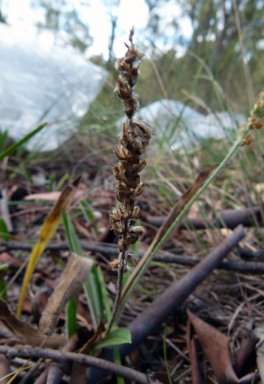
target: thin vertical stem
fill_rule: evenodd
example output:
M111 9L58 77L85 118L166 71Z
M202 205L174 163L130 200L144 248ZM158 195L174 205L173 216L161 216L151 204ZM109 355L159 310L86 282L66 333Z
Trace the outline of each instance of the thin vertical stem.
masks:
M233 3L235 14L236 23L238 32L241 50L242 57L243 61L243 65L245 76L246 83L247 87L248 96L250 107L251 108L253 104L253 97L250 82L250 77L248 67L245 61L245 52L243 40L243 36L241 26L237 4L236 0L233 0Z

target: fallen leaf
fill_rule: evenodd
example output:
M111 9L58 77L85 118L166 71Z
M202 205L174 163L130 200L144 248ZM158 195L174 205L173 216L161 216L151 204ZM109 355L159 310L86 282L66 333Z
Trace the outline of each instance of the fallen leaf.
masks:
M192 368L191 372L192 376L192 384L203 384L203 382L200 371L197 356L195 345L195 342L194 335L192 335L192 326L190 320L191 319L188 319L187 328L187 344L189 353L189 357L191 364L191 368Z
M23 198L23 200L31 201L32 200L36 200L53 201L57 201L60 197L63 192L56 191L54 192L40 193L32 194L28 195ZM83 195L84 191L82 190L78 191L76 191L73 196L73 200L79 200Z
M196 332L199 341L205 354L211 365L217 380L219 384L235 383L239 383L239 380L234 371L231 362L229 354L229 338L207 323L195 316L191 311L187 309L187 314L190 321Z
M40 331L36 329L32 326L26 322L18 320L14 314L10 311L8 306L4 301L0 299L0 320L7 329L17 338L24 344L30 345L34 347L39 347L45 340L44 346L48 348L52 348L56 349L62 347L66 342L65 338L61 335L53 335L52 337L48 337L40 333Z
M62 211L66 211L70 204L80 181L81 176L79 176L73 181L72 185L66 186L63 190L58 200L52 210L47 217L42 227L40 234L39 240L32 250L26 272L24 278L18 305L17 314L18 319L21 314L24 300L28 284L30 280L36 264L38 260L56 229L60 222L62 215Z
M247 362L252 355L255 351L255 347L257 343L258 339L253 333L250 333L249 336L241 341L241 345L240 350L237 356L235 366L234 364L234 369L237 375L240 375L243 370L247 365Z
M79 256L72 252L65 269L61 275L61 279L53 292L42 314L40 321L40 328L41 332L48 335L52 334L57 324L59 317L67 302L76 297L82 287L83 282L84 283L93 264L93 262L91 259Z

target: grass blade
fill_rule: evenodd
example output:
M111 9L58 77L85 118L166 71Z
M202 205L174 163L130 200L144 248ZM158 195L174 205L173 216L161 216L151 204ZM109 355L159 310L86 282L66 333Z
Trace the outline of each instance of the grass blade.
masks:
M72 335L76 332L77 326L76 320L77 308L76 300L74 298L67 303L66 311L67 317L66 316L67 332L67 339L69 340Z
M70 250L80 256L84 255L82 250L81 245L77 236L69 214L65 212L62 212L63 225L64 225L65 232L69 245Z
M88 303L89 308L93 323L97 327L101 321L99 320L104 318L103 303L100 279L98 276L97 266L93 265L89 274L83 286L86 296ZM82 249L78 238L76 234L70 218L69 214L63 213L63 220L64 226L70 249L72 251L82 256Z
M100 267L97 268L97 273L100 284L101 291L103 303L106 314L107 322L109 323L111 319L111 310L108 298L107 290L106 287L102 271ZM114 361L117 364L122 365L118 348L117 344L112 346L113 351L113 355ZM124 378L119 376L116 377L118 384L125 384ZM126 337L128 337L130 341L128 342L131 342L131 333L130 336L126 334ZM111 331L110 336L112 333Z
M113 351L114 362L117 364L122 365L121 362L120 354L119 351L118 346L114 346L112 347ZM124 378L120 376L116 376L117 382L117 384L125 384L125 382Z
M32 131L19 141L11 146L6 150L0 154L0 161L2 161L5 157L10 155L14 152L20 147L24 144L30 139L44 128L47 124L48 123L43 123L45 124L42 124Z
M10 238L10 234L9 234L7 226L3 218L0 217L0 235L6 243L7 242L8 242Z
M99 349L110 346L119 345L127 343L131 343L131 336L130 331L126 328L121 328L114 330L111 332L103 339L97 343L95 349Z
M65 232L69 245L70 250L80 256L84 255L83 254L82 250L81 245L77 236L69 214L65 212L62 212L62 216ZM73 299L67 303L66 310L67 335L68 339L75 333L77 326L76 318L77 312L77 306L76 301L77 300Z
M7 130L3 132L0 131L0 154L3 151L7 142L8 136L8 132Z
M94 219L94 215L88 203L82 200L80 203L82 208L83 213L89 225L93 223ZM94 233L97 239L98 235L99 237L99 232L97 227L95 224L93 227Z
M104 278L102 271L100 267L97 267L97 274L100 286L102 298L103 303L106 316L108 323L111 319L111 308L109 302L107 291Z
M85 282L83 287L85 291L88 302L88 304L93 323L96 327L100 324L100 319L103 319L104 315L103 306L103 301L100 284L100 279L98 278L97 269L95 265L94 264L87 279Z

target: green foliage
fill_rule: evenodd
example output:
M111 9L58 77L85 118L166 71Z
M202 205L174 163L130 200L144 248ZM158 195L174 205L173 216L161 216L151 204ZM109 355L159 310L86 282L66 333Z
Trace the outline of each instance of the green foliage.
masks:
M76 320L77 310L77 304L75 299L72 299L67 303L66 312L67 315L66 320L67 337L68 339L76 332L77 326Z
M104 339L97 343L95 349L99 349L110 346L119 345L127 343L131 343L131 335L129 330L125 328L120 328L110 332Z
M67 182L69 178L69 174L67 173L65 173L59 181L57 187L56 186L56 191L59 191Z
M97 266L93 265L89 274L83 286L87 299L90 312L94 326L98 326L100 322L104 317L104 305L101 288L101 281L98 275ZM76 234L72 223L69 214L63 213L63 220L65 231L71 251L81 255L83 254L80 242Z
M4 241L8 242L10 238L10 235L6 224L3 218L0 217L0 235L3 239Z
M50 177L49 182L48 191L51 192L53 191L53 185L55 181L56 175L54 174L53 173Z
M94 219L94 215L88 203L82 200L80 203L82 208L83 213L89 225L93 224ZM93 225L93 229L96 239L99 235L99 232L97 226L95 225Z
M9 156L22 146L30 139L43 129L46 125L46 123L45 123L43 124L42 124L38 127L32 131L28 134L23 137L25 138L23 138L14 144L4 151L5 152L0 153L0 161L2 161L5 157Z
M104 306L102 294L101 289L100 279L99 279L97 271L97 266L93 265L90 272L88 277L84 284L83 288L84 288L88 302L88 304L90 312L94 326L98 326L101 320L103 320L104 316Z
M62 212L62 215L65 232L69 246L70 250L75 253L81 256L82 256L83 253L82 250L79 240L75 232L75 230L70 217L68 213Z
M70 218L69 214L63 212L62 215L65 232L69 245L70 250L75 253L81 256L82 254L82 250L80 245L79 240L76 234ZM77 312L77 308L76 299L72 299L67 303L66 312L66 317L67 333L68 339L75 333L77 325L76 316Z
M5 271L9 268L9 265L7 264L2 264L0 267L0 292L2 300L5 300L3 301L7 302L7 293L6 291L7 287L6 282L3 276Z
M8 137L8 131L1 132L0 130L0 153L3 152L5 147L7 143Z

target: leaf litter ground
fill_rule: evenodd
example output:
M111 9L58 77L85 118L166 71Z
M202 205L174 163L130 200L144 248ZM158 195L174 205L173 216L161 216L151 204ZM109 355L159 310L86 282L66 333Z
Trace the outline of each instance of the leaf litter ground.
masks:
M56 187L66 174L73 175L82 174L82 180L76 196L71 206L70 213L77 233L80 240L113 248L117 240L110 229L108 213L115 204L115 183L112 173L112 165L116 162L111 152L112 144L105 140L94 138L93 143L99 150L87 149L86 145L76 141L68 145L67 149L53 153L48 160L44 157L36 159L28 167L32 180L45 179L45 185L39 185L38 181L31 183L21 176L7 174L5 185L9 201L13 201L10 211L13 229L9 248L1 245L0 261L9 265L5 275L8 286L8 305L15 313L19 298L24 270L29 251L12 249L12 243L34 244L37 240L40 228L54 203ZM169 382L168 371L173 383L186 383L194 381L193 371L198 381L198 372L191 368L190 343L188 343L188 324L187 309L225 335L230 338L229 347L231 361L237 369L239 377L254 371L257 367L252 336L253 325L260 326L263 322L264 289L261 275L222 270L213 272L188 298L175 313L130 354L122 363L144 373L149 369L156 372L156 378L165 383ZM237 179L233 178L229 188L230 198L226 193L224 198L220 187L233 170L232 168L216 180L215 186L206 191L199 202L195 203L188 213L189 227L181 229L168 240L163 250L182 256L203 258L230 234L231 230L227 228L218 228L197 230L192 227L191 220L197 218L214 220L216 212L220 212L226 209L245 208L248 197L245 193L239 172ZM141 223L145 229L140 242L140 251L146 250L158 230L149 218L166 216L181 194L186 190L197 174L195 170L182 165L178 166L175 159L168 158L162 163L167 165L162 167L160 158L153 160L153 153L149 157L149 167L145 170L146 189L139 201L141 212ZM65 249L46 250L39 260L31 281L29 292L24 304L22 318L32 325L36 325L51 293L59 280L63 269L61 265L66 262L70 252ZM164 261L154 261L143 277L124 309L120 319L120 326L126 326L174 282L187 274L191 267ZM214 383L221 382L221 373L227 367L221 366L216 371L194 333L193 339L196 346L197 361L203 382ZM91 252L96 263L102 267L111 303L114 303L116 275L108 265L110 251L101 252L97 251ZM251 227L246 228L246 236L240 246L248 250L248 257L254 256L254 252L261 250L263 228L252 223ZM86 303L85 295L82 291L78 298L77 313L78 326L85 328L87 333L92 335L93 327ZM95 222L89 224L81 212L79 201L80 197L89 203L95 217ZM63 228L60 226L50 242L59 246L66 241ZM65 315L63 311L58 324L57 333L63 334L65 329ZM8 332L1 326L2 345L10 345L11 340L6 339ZM229 254L228 259L239 262L241 258L238 251ZM37 200L23 200L24 195L32 195L41 194ZM246 350L244 359L236 361L244 344ZM197 155L201 168L205 164L202 156ZM99 236L95 239L94 224L98 228ZM31 378L32 383L40 373L36 372ZM216 337L215 348L219 342ZM164 356L164 344L167 348ZM15 157L13 163L17 166ZM209 333L206 327L204 332Z

